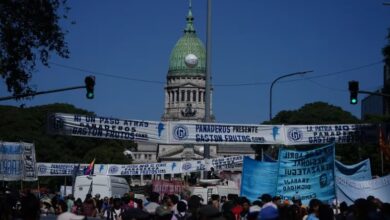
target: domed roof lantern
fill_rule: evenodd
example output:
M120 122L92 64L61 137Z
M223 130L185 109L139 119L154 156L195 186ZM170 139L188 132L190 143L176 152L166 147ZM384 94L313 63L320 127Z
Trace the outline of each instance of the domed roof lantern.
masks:
M171 53L170 60L169 64L168 77L173 76L200 76L204 77L206 70L205 66L206 60L206 53L205 48L201 40L196 36L196 32L193 24L194 18L192 14L192 7L191 0L189 0L189 10L186 19L187 22L186 27L184 30L184 34L177 42Z

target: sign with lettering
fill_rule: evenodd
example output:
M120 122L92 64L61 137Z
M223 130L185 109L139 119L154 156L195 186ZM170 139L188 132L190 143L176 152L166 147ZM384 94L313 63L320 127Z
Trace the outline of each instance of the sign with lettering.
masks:
M208 123L175 122L171 122L170 128L169 143L176 144L184 144L188 143L199 144L271 144L284 144L283 126L279 125L272 125L230 124Z
M294 195L299 194L303 204L308 204L311 199L317 198L323 201L332 201L335 197L334 159L335 152L334 149L334 144L331 144L314 150L304 151L289 150L282 148L279 153L279 168L278 173L277 194L284 198L291 200Z
M55 113L49 117L49 133L77 136L100 138L112 139L129 140L138 142L139 141L152 142L157 143L166 142L167 138L167 128L165 123L156 121L132 120L125 120L109 117L92 116L72 114Z
M0 142L0 180L7 181L17 181L21 180L26 181L37 181L36 163L35 154L35 149L34 145L30 143L16 142Z
M357 142L360 137L360 132L363 125L355 124L336 124L332 125L287 125L284 127L285 137L284 145L301 145L318 144L339 143L341 144L346 143L350 143Z
M108 167L108 175L143 175L164 174L168 174L181 173L181 163L177 162L168 162L166 163L160 163L138 164L121 165L109 164Z

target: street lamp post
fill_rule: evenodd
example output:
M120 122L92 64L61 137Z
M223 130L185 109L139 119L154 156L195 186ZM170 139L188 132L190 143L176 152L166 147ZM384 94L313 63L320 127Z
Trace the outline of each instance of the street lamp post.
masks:
M297 75L301 75L312 72L314 71L304 71L302 72L297 72L284 75L281 76L277 78L271 83L270 92L269 109L269 120L272 120L272 93L273 85L279 80L283 78L284 78Z

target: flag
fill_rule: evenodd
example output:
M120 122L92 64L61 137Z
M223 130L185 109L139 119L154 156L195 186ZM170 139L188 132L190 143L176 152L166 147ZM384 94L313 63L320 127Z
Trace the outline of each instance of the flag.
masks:
M92 162L89 164L84 173L84 175L93 175L94 165L95 161L95 157Z

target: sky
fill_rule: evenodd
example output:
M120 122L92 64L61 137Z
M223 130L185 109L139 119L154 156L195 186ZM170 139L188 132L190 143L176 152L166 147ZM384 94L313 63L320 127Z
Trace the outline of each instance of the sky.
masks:
M257 124L269 119L270 84L279 76L296 72L314 70L304 76L295 76L278 81L273 87L272 110L273 116L283 110L296 110L306 104L319 101L338 106L360 118L361 106L349 104L348 81L355 80L360 81L360 90L373 91L383 86L383 67L381 50L388 42L386 38L390 24L390 7L377 0L331 0L327 1L287 0L212 0L212 9L211 72L213 91L212 109L218 123ZM91 75L96 76L95 97L92 101L85 98L85 90L77 90L36 96L32 100L12 101L2 101L0 105L10 105L19 106L23 104L27 107L55 103L66 103L94 112L98 115L117 118L159 121L164 111L164 91L171 50L182 35L186 23L185 18L188 12L188 0L136 0L98 1L86 0L82 1L70 0L67 5L71 7L68 20L61 21L62 27L70 32L65 36L70 50L70 59L64 59L52 54L49 68L39 65L30 83L39 91L82 85L86 76ZM207 4L207 0L192 0L194 25L199 37L205 44ZM9 96L3 79L0 83L0 97ZM365 96L359 94L359 104Z

